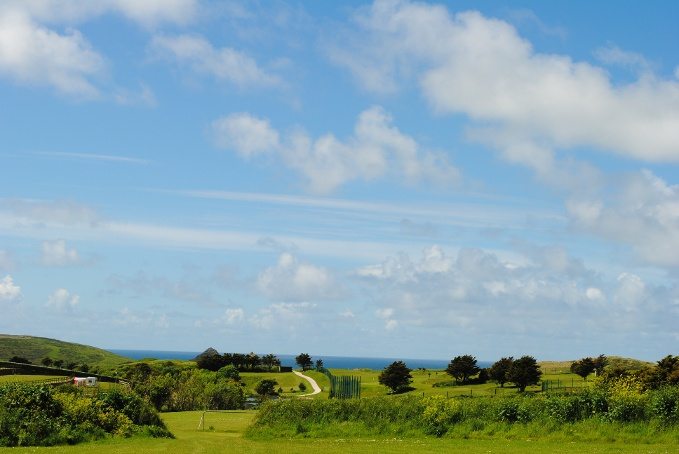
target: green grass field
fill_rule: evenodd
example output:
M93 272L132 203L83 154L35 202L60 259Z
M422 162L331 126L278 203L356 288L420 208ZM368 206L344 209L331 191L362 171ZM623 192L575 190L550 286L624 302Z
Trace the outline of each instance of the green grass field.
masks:
M447 439L425 438L408 439L392 438L344 438L252 440L243 437L243 433L254 417L255 411L231 411L206 414L206 430L197 430L202 412L165 413L162 417L177 439L152 439L148 438L110 439L81 445L40 448L0 448L0 452L17 453L42 452L53 454L63 454L95 452L103 454L152 453L268 453L272 452L303 453L317 452L330 453L398 453L429 452L482 454L493 453L521 454L526 453L587 453L602 454L625 453L663 454L677 452L677 443L645 444L638 445L619 442L591 442L555 440L542 440L533 438L495 439Z
M507 383L503 389L494 383L466 385L454 385L451 376L441 370L431 370L412 370L413 381L411 385L415 389L406 394L457 396L463 395L474 396L484 396L500 394L512 394L518 391ZM381 371L362 369L349 370L345 369L331 369L331 373L336 376L351 375L361 377L361 397L374 397L388 394L389 389L377 382ZM580 376L565 372L563 373L552 373L543 375L542 380L559 381L563 386L572 387L580 387L589 386L591 382L585 382ZM540 386L527 387L527 391L540 391ZM433 387L436 383L453 385L452 386Z

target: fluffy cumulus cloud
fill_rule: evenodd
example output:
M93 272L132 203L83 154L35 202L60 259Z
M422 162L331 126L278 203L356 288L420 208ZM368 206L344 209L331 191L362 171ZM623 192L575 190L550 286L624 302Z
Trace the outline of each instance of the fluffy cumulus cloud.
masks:
M42 255L41 260L44 265L49 266L64 266L76 264L80 262L80 256L75 248L69 248L65 240L61 239L60 240L48 241L44 241L42 244Z
M378 0L356 14L357 29L345 43L330 50L331 59L351 71L365 88L372 91L394 91L408 78L415 78L424 96L436 112L463 114L475 125L484 125L483 131L478 136L499 147L511 159L533 167L545 174L555 170L551 148L589 146L645 161L662 162L679 162L679 82L673 79L663 79L647 71L631 83L615 84L605 68L586 62L576 61L565 55L539 53L508 23L471 11L452 14L445 6L395 0ZM609 49L599 53L606 61L640 65L643 59L617 49Z
M10 301L14 301L20 298L21 294L21 288L15 284L13 279L10 275L6 275L4 278L0 279L0 302L4 301L6 302Z
M278 77L263 70L252 57L242 52L229 47L217 48L213 47L211 43L202 37L193 35L165 36L160 35L153 38L151 45L151 52L159 58L169 59L187 67L197 73L211 76L218 80L225 81L240 87L256 87L280 85Z
M267 120L240 113L218 119L211 125L216 145L247 157L257 154L267 154L277 157L287 166L302 175L312 192L329 193L350 180L374 180L388 174L411 184L420 181L427 181L436 184L448 185L456 183L459 178L459 171L450 164L444 154L425 150L412 138L393 126L391 116L380 107L375 106L364 111L359 115L352 136L343 141L331 134L327 134L315 139L302 132L291 133L283 139Z
M100 84L107 74L106 59L94 49L87 39L77 30L71 27L76 23L88 20L106 13L118 13L147 27L160 22L183 23L194 15L196 7L195 0L146 1L140 2L132 0L108 0L92 2L81 2L73 0L10 0L0 4L0 75L22 85L48 86L62 94L79 98L95 98L100 96ZM64 31L53 29L51 25L67 25Z
M79 295L75 294L64 288L58 288L49 295L47 303L47 307L48 307L60 312L68 312L73 310L79 303L80 299Z
M581 264L579 260L561 256L554 259L550 255L562 255L557 248L546 248L543 254L536 253L517 260L508 260L495 253L479 249L463 248L453 255L448 254L438 245L424 250L418 259L405 254L389 258L381 263L357 269L354 273L365 290L379 305L375 314L387 330L425 328L434 333L442 329L453 330L460 336L475 336L492 331L497 337L517 340L528 333L532 339L577 335L584 339L597 335L602 342L608 342L634 323L640 331L671 333L676 331L672 323L674 306L668 302L676 300L677 288L652 285L634 273L622 273L616 278L606 278Z
M290 253L284 253L279 256L277 265L267 268L258 276L257 283L258 290L271 300L290 302L302 302L332 300L339 298L343 295L343 291L328 269L301 262Z
M597 235L605 239L626 243L646 262L654 265L675 267L679 266L679 256L676 252L679 248L679 186L669 184L648 170L620 177L615 184L616 191L610 191L571 198L567 203L567 212L575 227L582 231Z
M211 127L215 143L215 145L221 148L233 150L243 157L248 158L257 155L278 150L280 146L279 139L279 133L271 127L269 121L264 119L260 119L244 113L237 113L219 119L213 122Z
M0 10L0 75L22 84L51 86L63 94L89 98L98 96L99 91L92 79L102 76L105 70L105 59L95 51L78 30L71 29L61 34L34 22L31 17L21 12Z

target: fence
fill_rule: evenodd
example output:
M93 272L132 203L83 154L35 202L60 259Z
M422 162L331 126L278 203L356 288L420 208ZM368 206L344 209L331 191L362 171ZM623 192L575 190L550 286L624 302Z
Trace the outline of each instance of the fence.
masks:
M360 398L361 390L361 376L334 376L327 368L322 368L320 371L326 375L330 382L330 389L329 398L336 398L345 399L352 398Z
M563 392L576 391L584 388L588 386L585 381L576 381L574 377L569 380L543 380L541 383L541 388L542 392L551 392L549 391Z

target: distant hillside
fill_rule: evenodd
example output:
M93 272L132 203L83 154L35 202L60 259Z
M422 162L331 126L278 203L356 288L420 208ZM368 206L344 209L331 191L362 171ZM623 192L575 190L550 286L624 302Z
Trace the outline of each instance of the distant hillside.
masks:
M105 350L89 346L61 341L53 339L29 336L0 334L0 360L8 360L14 356L22 357L38 365L43 358L49 357L53 360L62 360L66 363L72 362L79 364L84 364L106 370L132 360Z
M614 356L609 356L607 368L619 368L627 370L640 370L646 367L655 365L655 363L629 358ZM570 371L570 367L573 361L539 361L538 363L543 371L546 373L567 373Z

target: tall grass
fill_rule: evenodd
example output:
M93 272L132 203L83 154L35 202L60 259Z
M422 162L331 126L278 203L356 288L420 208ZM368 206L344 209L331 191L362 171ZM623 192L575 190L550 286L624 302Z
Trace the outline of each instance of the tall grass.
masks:
M488 437L502 435L509 437L544 437L586 440L624 439L649 442L660 439L679 441L679 387L670 387L644 393L620 393L598 388L588 389L576 394L546 395L528 395L512 397L448 398L441 396L419 397L412 396L367 398L358 400L291 400L264 404L247 435L256 438L290 437L417 436Z

